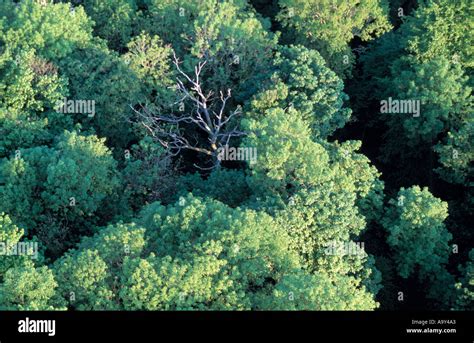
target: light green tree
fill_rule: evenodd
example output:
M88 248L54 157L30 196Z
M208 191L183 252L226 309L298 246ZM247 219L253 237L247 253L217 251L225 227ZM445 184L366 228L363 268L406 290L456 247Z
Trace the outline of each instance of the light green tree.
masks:
M44 4L40 1L32 0L26 0L18 3L8 2L2 2L1 12L6 18L2 34L0 38L7 48L6 51L14 55L19 53L24 50L35 49L39 56L51 62L56 63L70 54L76 49L89 45L93 39L92 32L92 21L87 16L82 7L77 7L75 11L71 11L70 4L56 3L49 3Z
M473 265L474 257L474 250L471 250L469 254L469 259L466 263L466 265L461 268L462 276L458 283L457 282L455 286L457 291L457 297L454 308L456 310L467 310L472 311L474 308L474 263Z
M81 4L90 19L94 21L94 34L106 40L109 48L119 51L123 50L132 37L134 27L138 18L136 0L85 0Z
M3 278L5 274L9 269L13 267L22 265L25 261L25 256L5 256L8 250L18 243L24 234L24 230L17 227L12 221L8 215L2 212L0 215L0 242L2 245L2 255L0 255L0 283Z
M344 102L348 100L348 96L343 91L344 86L342 80L326 66L326 62L316 50L308 49L300 45L279 47L273 62L275 70L271 81L266 90L259 93L254 97L251 103L251 115L259 116L264 111L270 108L286 108L290 107L296 109L303 119L310 126L314 136L324 138L330 135L337 129L343 127L349 118L351 113L349 108L344 107Z
M271 60L278 37L268 30L270 23L258 16L248 2L243 0L229 1L222 1L212 0L183 2L176 0L151 0L148 9L148 13L145 18L146 24L140 27L151 34L156 34L167 43L171 44L176 53L184 62L183 70L191 73L199 60L207 60L204 81L204 86L217 92L232 89L233 96L237 101L242 102L247 99L258 90L261 82L268 77L271 66Z
M59 253L70 244L75 241L80 233L88 230L90 225L94 223L103 215L107 218L112 214L112 196L119 186L120 182L116 168L117 164L111 155L110 151L104 144L104 139L100 139L95 136L83 136L75 132L65 132L58 140L54 148L38 147L23 150L7 159L3 159L1 165L1 179L3 183L0 187L1 210L7 212L18 223L28 228L30 232L37 233L39 237L48 247L53 252ZM106 198L110 200L107 204Z
M357 282L354 278L345 276L338 276L335 281L323 273L314 274L314 275L300 273L291 275L284 276L281 281L277 284L272 293L261 297L258 300L259 309L268 310L278 310L321 311L366 310L375 308L377 305L374 300L364 288L358 288Z
M23 265L11 268L6 272L3 278L3 283L0 283L0 307L4 310L25 310L29 311L36 310L49 310L60 309L53 306L53 298L57 285L52 272L47 266L36 268L31 261L27 261Z
M142 87L139 79L134 70L131 69L117 53L110 51L104 47L94 45L83 49L77 49L66 59L62 60L59 64L61 70L68 78L69 100L84 100L93 101L94 113L80 113L74 114L75 122L80 123L83 129L102 137L107 138L107 146L114 147L121 156L123 151L136 137L131 123L133 111L130 107L139 103L145 96L141 94Z
M392 78L386 79L387 85L384 100L389 98L414 101L419 102L419 113L394 113L382 116L386 119L388 125L387 140L384 150L387 158L400 154L405 158L415 155L419 156L436 144L438 135L450 130L455 130L470 118L472 122L473 99L471 93L471 89L468 85L468 78L464 75L460 64L453 64L444 57L437 57L425 62L418 63L411 58L402 58L392 65ZM403 135L404 139L400 140L400 135Z
M383 196L383 185L378 178L379 174L364 156L355 152L361 146L358 142L332 143L311 140L311 131L295 109L285 109L274 108L266 111L261 118L244 120L243 125L249 133L243 142L243 146L256 148L258 152L257 162L250 165L249 187L254 193L248 202L248 206L265 211L271 214L289 234L289 245L300 257L304 269L313 272L324 272L331 278L335 279L341 276L353 276L375 294L379 288L376 284L380 281L380 276L373 266L373 259L361 248L355 256L351 253L344 254L328 253L328 245L338 243L350 245L357 236L365 229L367 221L372 221L380 216Z
M391 199L385 215L381 222L388 234L387 241L389 246L393 249L394 259L399 274L402 278L415 277L421 282L428 282L427 296L436 299L441 302L442 306L449 306L453 296L453 277L446 269L451 249L449 245L452 236L443 223L448 215L448 207L446 203L435 197L425 188L414 186L407 189L401 188L396 199Z
M387 239L390 246L395 250L398 269L400 275L405 278L414 272L417 265L420 269L420 278L425 277L441 268L447 263L449 254L449 243L451 235L442 223L448 217L448 209L447 204L431 195L427 188L422 189L417 186L407 189L401 188L396 199L391 199L382 223L389 234Z
M350 75L355 56L351 50L349 43L356 37L363 41L368 41L390 30L391 26L388 17L388 2L375 0L362 1L357 0L345 1L323 0L278 0L282 11L276 16L278 20L288 31L286 39L292 42L303 44L319 51L327 62L330 68L336 72L339 76Z

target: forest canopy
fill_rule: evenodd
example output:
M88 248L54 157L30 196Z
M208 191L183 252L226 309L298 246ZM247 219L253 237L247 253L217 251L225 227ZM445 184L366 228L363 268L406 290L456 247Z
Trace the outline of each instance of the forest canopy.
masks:
M405 309L474 310L474 213L473 19L474 3L468 0L115 0L0 0L0 310L400 310Z

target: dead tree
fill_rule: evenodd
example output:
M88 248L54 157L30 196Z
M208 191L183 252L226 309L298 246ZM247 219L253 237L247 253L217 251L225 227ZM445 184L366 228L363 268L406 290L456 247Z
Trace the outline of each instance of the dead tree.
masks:
M181 69L179 60L173 51L173 62L178 72L176 88L179 95L179 100L173 103L172 107L187 102L191 103L192 108L181 115L172 111L168 114L159 114L142 105L139 110L132 108L138 116L140 122L155 139L173 156L177 155L184 149L195 151L209 156L209 167L195 166L200 169L208 170L216 168L221 164L218 155L219 149L229 144L230 138L245 135L232 120L242 114L240 106L230 112L226 111L226 106L231 96L230 88L225 93L221 91L217 97L213 91L205 92L202 88L201 75L207 60L200 61L194 69L194 76L191 77ZM190 137L186 137L186 131L183 124L191 125L206 135L208 141L204 144L195 138L192 142Z

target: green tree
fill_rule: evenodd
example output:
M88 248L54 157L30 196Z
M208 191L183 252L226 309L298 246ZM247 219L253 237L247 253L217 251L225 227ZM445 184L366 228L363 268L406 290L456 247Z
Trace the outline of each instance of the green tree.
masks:
M344 276L340 276L335 280L330 279L323 273L313 275L303 274L296 274L284 276L281 281L277 284L272 293L261 297L259 300L259 309L268 310L287 310L312 311L317 310L322 311L335 310L339 311L346 310L365 310L377 308L377 304L365 289L357 287L357 281L353 278Z
M159 200L162 201L168 199L170 194L174 194L177 190L176 182L177 176L173 174L177 171L173 167L171 158L167 156L164 148L149 137L146 137L137 144L132 146L130 150L125 150L125 160L124 167L121 173L126 196L132 208L137 210L147 203Z
M112 195L120 184L116 169L116 163L112 157L110 151L104 144L104 139L100 139L94 136L82 136L76 133L66 131L58 140L54 148L38 147L22 150L19 154L3 160L1 166L1 172L3 184L0 188L1 210L10 214L15 221L37 233L42 241L54 252L60 252L69 244L76 239L81 230L87 231L90 224L96 223L102 212L103 218L110 218L110 209L106 203L106 199ZM53 238L57 246L51 242ZM80 231L71 230L75 228Z
M468 136L472 119L472 83L470 79L472 72L472 38L464 23L471 23L466 16L471 6L468 1L461 1L457 4L444 0L422 1L411 16L407 16L398 30L385 35L368 50L361 59L363 65L361 77L350 92L363 101L356 101L356 110L361 113L377 111L380 107L380 101L389 97L398 100L420 101L420 112L413 118L413 113L403 114L397 113L380 115L373 121L378 122L380 129L387 130L382 147L384 162L407 165L391 177L398 182L409 179L414 183L428 182L422 177L429 175L436 166L431 156L434 147L438 145L435 150L440 153L443 149L439 146L447 142L456 132L463 131L462 137ZM441 165L447 162L446 150L440 158ZM457 162L461 163L467 157L465 152ZM444 173L443 178L450 179L459 177L454 175L450 177ZM393 62L386 63L387 59Z
M27 112L30 114L41 111L55 109L56 104L61 98L67 94L67 80L59 75L57 67L52 63L35 55L34 50L30 50L12 57L4 64L0 66L0 71L3 77L0 85L1 95L1 104L12 112Z
M4 310L51 310L58 309L53 306L53 298L57 285L52 272L48 267L44 266L36 269L32 262L28 261L23 265L9 269L4 276L3 281L0 285L0 307Z
M255 192L263 194L267 193L280 194L290 196L287 191L304 183L309 185L321 183L329 179L327 168L329 157L324 148L319 144L311 140L311 131L306 123L302 120L300 115L295 109L289 108L285 110L278 108L273 108L266 111L264 118L252 119L243 119L242 125L249 135L244 139L243 146L255 148L257 152L257 162L252 166L251 175L251 187Z
M378 180L378 171L370 165L368 159L354 152L361 146L356 142L349 142L342 144L311 140L311 131L296 110L274 108L266 111L263 118L243 120L243 125L249 133L243 142L243 146L256 148L258 152L257 162L250 165L249 185L254 194L248 202L248 206L269 212L289 234L289 245L300 257L303 267L310 272L325 272L334 280L340 276L354 276L359 284L363 284L375 294L379 288L376 279L380 278L373 264L373 260L363 249L359 249L357 254L345 253L337 254L328 253L328 245L340 243L349 245L365 229L367 220L374 220L381 209L383 184Z
M249 185L258 197L277 196L287 202L289 198L299 190L318 190L324 192L332 187L338 192L352 194L348 199L355 200L370 220L377 218L377 212L381 211L383 194L383 183L378 179L380 175L375 167L371 166L368 158L361 154L356 152L361 146L360 142L350 141L341 144L337 142L331 143L320 140L313 141L311 130L298 111L293 108L284 109L278 108L271 108L258 117L243 120L242 125L248 134L241 145L254 148L258 151L257 163L251 165ZM253 102L258 107L256 111L260 110L261 103Z
M439 159L441 166L436 170L442 178L451 183L457 184L470 185L470 178L474 173L473 167L474 155L474 151L472 148L472 143L474 140L474 118L471 118L462 125L459 129L448 132L447 136L444 142L441 142L436 145L435 150L439 155Z
M0 157L4 157L21 148L27 148L50 143L55 135L59 134L65 129L72 127L72 119L69 115L56 112L56 103L67 94L67 79L59 74L57 66L51 62L38 56L33 49L26 50L16 55L11 54L11 50L7 49L3 53L3 62L0 62L0 133Z
M311 47L319 51L328 63L329 67L340 76L347 76L351 74L351 67L354 62L355 57L351 50L349 43L356 37L363 41L368 41L388 31L391 27L388 17L388 2L373 0L362 1L354 0L349 1L319 0L279 0L281 11L276 17L288 31L286 40Z
M277 280L299 265L297 256L289 250L287 245L288 239L286 234L268 215L249 210L233 209L214 200L201 200L190 195L180 199L175 205L166 207L154 203L142 212L142 224L149 230L150 246L158 256L167 256L188 261L215 256L222 266L213 275L214 280L207 287L218 287L228 278L227 287L219 292L211 293L212 298L208 300L210 308L219 309L250 309L254 307L252 302L253 294L272 286L272 280ZM196 306L204 306L198 302Z
M311 127L314 137L320 137L325 138L333 133L337 129L343 127L350 116L351 112L349 108L344 107L344 102L349 99L343 91L344 85L340 78L326 66L326 62L316 50L311 50L299 45L295 45L279 47L274 59L274 66L276 70L272 77L272 82L265 91L258 93L251 102L251 115L260 115L269 108L284 108L291 107L297 110L301 117Z
M0 215L0 242L2 245L2 255L0 255L0 283L2 281L6 271L13 267L22 265L25 260L24 256L5 256L6 252L20 241L24 234L24 230L17 227L12 221L9 216L2 212Z
M474 263L473 265L474 257L474 250L471 250L469 254L469 260L464 267L460 268L461 272L463 273L460 282L456 283L457 297L456 302L454 308L456 310L467 310L472 311L474 308Z
M450 250L448 244L452 236L444 226L443 222L448 216L447 204L431 195L427 188L422 189L417 186L407 189L401 188L396 199L391 199L382 223L385 229L389 232L388 243L395 251L397 264L400 276L406 278L415 271L415 266L419 266L421 279L431 273L437 271L447 263Z
M108 273L107 265L96 250L86 250L79 252L69 252L58 260L53 264L53 269L55 277L58 281L58 286L57 293L58 298L57 302L72 309L81 310L117 310L121 308L114 301L114 295L111 284L116 280Z
M94 34L106 40L109 47L118 51L122 51L130 40L132 36L134 27L138 18L137 15L137 6L135 0L85 0L80 2L90 19L94 21Z
M207 61L205 87L214 90L217 94L221 90L232 89L234 98L241 103L255 93L263 79L267 78L271 65L271 60L278 36L268 31L269 22L259 17L246 1L242 0L230 1L222 1L212 0L184 2L176 0L152 0L149 5L146 23L141 28L151 34L156 34L167 43L171 44L177 55L184 60L184 69L188 72L193 71L197 61L203 59Z
M159 36L151 36L143 31L140 35L133 37L127 46L128 50L122 57L124 61L143 83L141 93L147 95L146 99L157 106L168 107L175 101L176 96L174 91L170 89L175 83L173 72L175 68L171 68L171 61L172 49L170 45L165 45Z
M77 248L68 252L54 263L53 270L58 282L58 295L61 303L71 308L79 310L116 310L123 309L118 292L121 286L120 279L126 258L140 258L145 245L144 229L133 224L125 224L119 223L114 226L110 225L102 229L93 236L83 238Z
M142 98L140 80L136 74L116 53L99 46L90 46L83 49L77 49L66 59L59 63L60 69L67 77L69 81L69 100L84 100L93 101L94 107L94 113L81 113L75 114L75 121L81 124L84 129L103 137L107 138L107 146L116 148L118 154L122 155L123 150L136 138L131 124L133 111L130 107L140 102Z
M392 65L392 77L389 79L385 99L389 96L395 99L418 101L420 105L419 113L415 114L411 113L405 114L396 113L385 115L388 127L387 142L383 149L388 159L394 154L417 156L424 153L436 143L438 135L452 129L456 129L470 118L472 122L472 109L473 99L471 95L471 88L467 86L468 80L459 64L453 64L441 56L420 64L410 59L401 58L398 62ZM400 134L404 139L400 140Z
M234 209L214 200L195 198L190 194L174 204L166 206L156 203L146 206L135 224L119 224L102 229L94 236L83 239L76 249L69 252L55 263L53 268L58 284L59 303L77 309L116 309L135 310L276 309L281 301L276 285L285 285L290 274L309 282L292 286L296 291L309 293L313 298L310 304L301 303L297 308L314 309L371 309L377 306L371 294L357 278L351 277L314 275L314 283L311 275L301 269L298 256L288 245L288 236L284 229L267 214L250 210ZM328 292L335 295L322 304L313 297ZM283 302L281 306L287 309L293 308ZM345 290L339 291L341 283L345 284ZM336 296L343 293L347 294L342 299Z
M428 296L439 300L448 306L453 295L449 285L453 283L452 276L446 270L450 252L449 242L452 238L451 234L446 228L443 222L448 217L448 207L446 203L435 197L426 188L422 189L418 185L407 189L401 188L396 199L390 199L385 216L382 220L382 225L388 233L387 242L393 250L394 258L399 275L405 279L412 275L416 276L420 282L429 281Z
M407 53L415 56L420 61L427 61L442 56L459 62L464 69L472 68L474 63L473 54L474 39L465 25L472 26L472 21L471 14L473 9L472 2L465 0L461 0L455 3L448 0L429 0L421 2L419 7L414 11L413 15L407 17L406 21L401 27L400 38Z
M48 3L44 4L40 1L32 0L26 0L18 3L8 2L2 2L1 12L5 17L1 39L2 43L7 47L6 51L14 56L24 50L35 49L39 56L55 63L69 55L76 49L89 45L92 40L92 22L87 16L83 8L79 7L72 11L71 10L70 4L52 3Z

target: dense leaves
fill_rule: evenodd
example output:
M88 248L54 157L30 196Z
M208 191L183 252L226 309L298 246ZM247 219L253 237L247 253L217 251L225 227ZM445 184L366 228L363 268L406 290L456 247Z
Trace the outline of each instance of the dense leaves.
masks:
M0 310L284 310L473 309L473 167L473 43L469 28L471 1L426 0L422 1L242 0L148 0L6 1L0 1ZM386 105L400 100L408 109Z
M354 57L349 45L350 41L356 37L364 41L374 38L389 30L391 26L387 18L388 6L387 1L368 0L364 1L354 0L347 1L317 0L278 0L281 10L277 17L282 22L283 26L288 28L290 37L298 42L315 48L321 52L330 65L332 69L340 75L349 74Z

